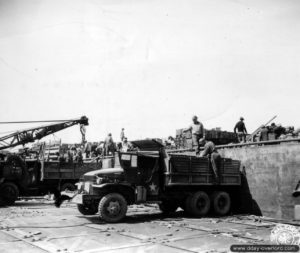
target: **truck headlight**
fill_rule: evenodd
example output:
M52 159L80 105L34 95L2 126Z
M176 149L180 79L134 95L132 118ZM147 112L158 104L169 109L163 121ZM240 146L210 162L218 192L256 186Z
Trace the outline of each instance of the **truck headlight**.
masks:
M75 184L77 186L77 190L80 191L83 185L83 183L81 182L79 182Z
M84 185L84 191L88 193L90 192L90 188L91 184L90 182L85 182Z

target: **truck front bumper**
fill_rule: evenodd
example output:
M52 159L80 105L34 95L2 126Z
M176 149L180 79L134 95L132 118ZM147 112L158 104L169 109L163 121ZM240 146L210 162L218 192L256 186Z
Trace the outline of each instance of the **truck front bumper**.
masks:
M72 198L71 202L74 203L79 204L83 204L83 194L78 194Z
M98 202L99 201L101 197L97 195L92 195L79 193L73 197L71 201L73 203L79 204L88 205L92 203Z

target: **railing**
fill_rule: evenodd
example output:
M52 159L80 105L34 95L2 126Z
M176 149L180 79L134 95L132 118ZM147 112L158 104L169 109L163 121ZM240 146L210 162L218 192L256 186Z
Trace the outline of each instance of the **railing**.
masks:
M296 142L300 142L300 138L291 138L287 139L274 140L266 141L254 142L238 143L234 144L220 145L216 146L217 149L230 148L235 148L249 146L253 146L270 145L274 145L283 143L287 143L292 142L290 143ZM167 150L167 153L172 153L189 152L193 152L196 150L194 149L179 149L175 150ZM199 149L203 151L203 147Z
M292 142L300 142L300 138L292 138L288 139L274 140L266 141L254 142L250 142L234 144L222 145L217 146L215 147L219 149L222 148L233 148L237 147L252 146L256 146L272 144L278 144Z

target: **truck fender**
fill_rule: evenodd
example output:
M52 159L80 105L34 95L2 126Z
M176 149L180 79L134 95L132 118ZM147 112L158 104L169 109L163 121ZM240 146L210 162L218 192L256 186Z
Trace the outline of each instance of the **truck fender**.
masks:
M123 195L128 203L129 204L134 203L135 201L135 188L130 185L126 184L105 183L104 184L96 185L93 184L92 187L100 190L101 188L101 192L105 192L110 193L115 192L120 194Z

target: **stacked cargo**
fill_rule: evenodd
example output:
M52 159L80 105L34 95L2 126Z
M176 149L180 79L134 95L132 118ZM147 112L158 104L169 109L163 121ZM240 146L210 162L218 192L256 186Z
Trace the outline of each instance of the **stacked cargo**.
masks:
M45 150L44 154L44 158L49 161L57 161L59 158L61 151L61 141L57 141L53 142L50 141L47 143L45 143L44 151Z
M214 128L216 129L206 130L205 131L206 140L212 141L217 145L225 145L231 143L237 143L237 137L235 133L231 132L223 131L222 132L220 128ZM193 145L192 140L192 135L191 131L184 132L183 129L178 129L177 131L176 129L176 134L175 143L177 148L186 148L190 149L195 148L196 144L194 143Z

